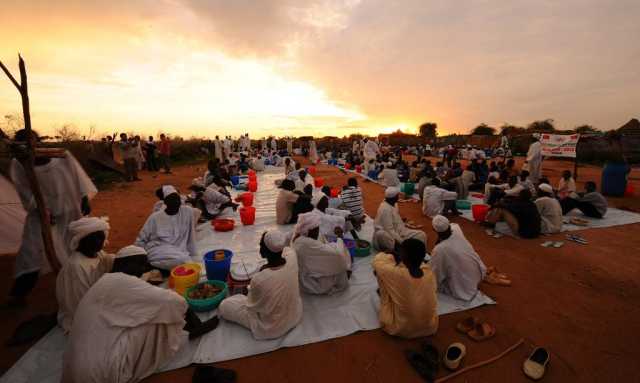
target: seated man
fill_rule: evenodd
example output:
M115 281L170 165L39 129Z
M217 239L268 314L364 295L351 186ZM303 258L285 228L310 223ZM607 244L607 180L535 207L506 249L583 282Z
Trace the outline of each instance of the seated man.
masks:
M257 154L257 158L253 158L250 162L250 167L257 172L266 170L265 169L265 164L264 160L261 155Z
M439 215L433 218L432 223L434 229L438 235L437 243L434 248L430 262L431 268L436 277L438 285L438 291L464 301L471 301L476 295L478 291L478 284L484 279L487 269L483 262L472 246L464 236L458 224L450 224L449 220L443 216Z
M220 191L215 183L205 189L199 204L199 207L202 211L202 217L208 220L228 218L233 218L234 212L238 205L233 203L229 195L224 193L224 190Z
M426 244L426 235L423 231L408 229L400 215L396 205L398 200L399 188L392 187L385 190L385 200L380 203L374 222L374 227L373 246L380 251L393 251L398 244L409 238L415 238Z
M302 318L302 304L299 287L297 255L292 248L286 247L287 237L279 231L271 230L263 234L260 243L260 255L268 261L252 278L248 295L237 294L224 300L219 307L220 316L226 320L235 322L249 329L257 340L278 338L284 335L298 324Z
M503 199L494 206L488 213L485 221L492 226L499 221L504 221L507 223L514 235L518 235L523 238L535 238L540 235L541 225L541 219L536 206L531 200L531 192L527 189L523 189L517 198L513 198Z
M383 186L390 187L400 187L400 181L398 176L398 172L394 165L389 162L378 176L378 178Z
M70 331L74 315L79 302L92 285L104 274L111 271L113 263L114 255L103 252L103 246L109 230L109 224L104 220L94 217L90 217L71 222L68 230L71 235L70 248L74 250L57 275L56 286L56 296L59 308L58 322L66 334Z
M422 208L423 214L432 217L442 214L446 214L450 211L456 215L462 214L457 209L455 204L458 194L454 191L448 191L440 187L441 184L439 178L433 178L431 181L431 185L424 188L422 199Z
M300 215L294 232L293 247L298 257L300 285L303 291L312 294L331 294L345 290L348 286L348 280L351 268L351 258L342 240L343 230L336 230L337 239L336 243L327 243L324 237L320 236L321 217L317 214L312 212Z
M281 225L293 223L297 222L297 220L303 202L307 202L310 204L309 198L303 194L296 193L294 181L288 179L284 179L279 187L280 189L276 202L276 222Z
M352 218L356 221L362 223L364 219L364 215L365 213L363 205L363 201L362 192L355 177L350 177L347 182L347 186L344 187L342 191L341 197L343 204L351 213ZM359 228L359 225L355 225L356 228Z
M372 265L378 281L380 294L380 320L383 330L389 334L406 338L413 338L433 335L438 329L437 299L436 295L437 283L431 268L424 261L426 250L424 243L414 238L410 238L404 241L399 247L399 254L380 253L375 256Z
M572 210L578 208L586 217L599 218L603 218L607 211L608 207L608 203L605 197L597 191L597 185L593 182L590 181L585 184L585 192L576 197L569 196L561 201L561 203L563 214L567 214Z
M163 190L165 209L152 213L145 223L136 240L135 245L142 247L147 251L149 260L152 265L162 270L169 270L178 265L192 261L191 257L197 255L195 243L195 230L196 216L193 208L182 204L180 197L174 187L170 185L164 185Z
M344 233L352 229L350 218L350 213L348 210L334 209L328 207L328 197L323 194L318 194L313 198L312 203L315 207L313 211L311 211L321 216L320 233L323 236L333 236L335 232L335 228L340 228Z
M116 256L112 272L104 275L88 291L78 305L63 358L62 383L104 383L108 382L135 383L154 373L174 356L184 343L216 328L219 319L215 317L202 324L194 312L189 309L185 299L172 290L156 287L140 279L147 267L147 259L144 249L134 246L129 246L120 250Z
M551 185L544 183L539 185L538 197L535 201L535 203L541 218L541 233L546 234L557 233L561 232L563 223L563 212L560 203L553 196L553 189Z

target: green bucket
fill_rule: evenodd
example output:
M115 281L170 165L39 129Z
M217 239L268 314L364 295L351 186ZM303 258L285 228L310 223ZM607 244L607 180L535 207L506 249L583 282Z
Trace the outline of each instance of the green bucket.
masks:
M402 192L407 196L411 196L414 194L415 190L415 184L411 182L406 182L408 183L403 183L401 186L401 192Z
M465 200L457 200L456 203L456 208L459 210L470 210L471 208L471 201Z

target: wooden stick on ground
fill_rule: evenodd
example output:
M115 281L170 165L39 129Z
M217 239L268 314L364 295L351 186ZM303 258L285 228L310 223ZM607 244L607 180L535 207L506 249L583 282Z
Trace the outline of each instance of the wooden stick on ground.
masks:
M435 383L441 383L453 378L466 372L483 366L491 363L503 357L517 348L524 343L524 339L522 337L518 342L507 349L500 354L494 357L489 359L466 367L451 374L441 378L435 380Z
M0 67L20 93L22 104L25 127L28 139L27 146L28 149L26 158L20 160L25 172L28 182L36 203L41 225L41 232L46 256L54 272L57 273L61 267L56 255L51 232L50 220L38 180L35 171L35 138L32 134L29 102L27 77L25 63L19 54L20 83L19 84L2 62L0 62Z

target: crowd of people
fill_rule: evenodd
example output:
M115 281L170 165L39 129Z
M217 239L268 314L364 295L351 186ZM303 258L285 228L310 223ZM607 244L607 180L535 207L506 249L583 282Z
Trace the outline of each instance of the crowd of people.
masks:
M262 140L259 148L253 148L247 134L235 143L228 137L212 141L206 173L194 180L185 196L173 185L163 184L155 191L158 200L133 243L112 254L103 251L110 227L104 218L90 217L90 199L98 191L72 156L36 159L36 170L55 229L53 234L61 267L56 286L60 325L68 337L63 366L63 382L133 382L148 376L169 360L187 339L194 339L218 327L218 317L202 322L181 296L169 289L152 286L175 267L198 259L195 230L197 223L218 218L233 218L238 205L231 196L232 178L250 171L261 172L269 164L283 169L275 202L275 222L283 227L261 234L258 253L265 262L253 277L247 294L232 295L221 302L218 313L221 318L249 329L256 340L280 338L302 321L302 294L331 295L347 290L354 267L343 238L349 236L357 240L366 219L363 193L355 176L339 187L316 187L313 172L294 160L291 138L281 148L274 138ZM408 164L400 151L382 151L380 143L365 139L346 152L336 150L319 153L312 141L307 153L314 164L319 158L338 159L377 180L385 187L384 196L374 216L372 246L379 251L371 260L379 286L381 327L389 334L409 338L433 335L438 329L437 292L468 302L477 296L480 284L491 272L457 225L448 219L459 214L455 201L467 198L469 191L480 191L491 208L484 224L491 226L502 220L523 239L560 231L565 213L577 208L589 217L602 218L608 205L592 181L586 184L584 193L578 193L571 173L566 171L555 189L541 173L535 145L527 159L526 169L516 169L514 161L490 161L480 156L469 158L465 168L455 157L434 163L420 156ZM16 306L25 304L25 298L48 265L43 253L39 219L21 164L14 161L11 175L29 214L17 263L16 278L10 301ZM414 181L424 214L430 217L438 239L428 258L426 232L410 227L397 208L401 195L400 184ZM151 137L143 146L137 136L132 139L122 133L119 145L130 182L136 180L141 158L154 171L155 144ZM160 163L169 171L170 141L162 135L159 150Z

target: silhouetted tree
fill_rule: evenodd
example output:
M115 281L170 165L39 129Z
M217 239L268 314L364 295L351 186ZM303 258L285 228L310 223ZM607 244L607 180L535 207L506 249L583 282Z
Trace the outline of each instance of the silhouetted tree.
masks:
M423 137L433 141L434 146L436 144L437 134L437 123L433 122L427 122L420 125L419 130L419 134Z
M576 133L583 134L588 134L601 133L599 130L590 125L587 124L576 127L574 130Z
M511 124L505 123L500 128L500 134L503 135L511 136L521 134L526 132L525 128L516 126Z
M528 125L526 130L530 133L536 132L543 133L552 133L556 131L554 124L554 119L546 119L542 120L535 121Z
M471 133L473 135L484 135L488 136L493 135L496 133L496 129L490 126L485 123L481 123L481 124L474 128Z

